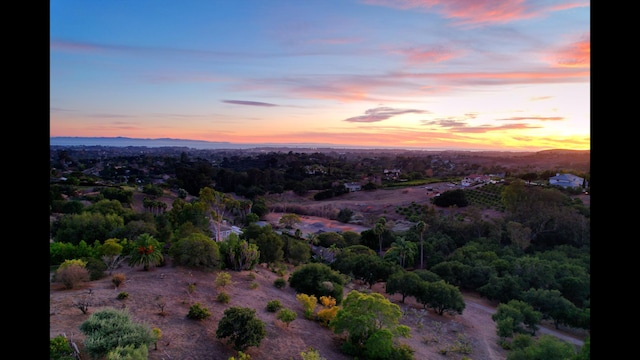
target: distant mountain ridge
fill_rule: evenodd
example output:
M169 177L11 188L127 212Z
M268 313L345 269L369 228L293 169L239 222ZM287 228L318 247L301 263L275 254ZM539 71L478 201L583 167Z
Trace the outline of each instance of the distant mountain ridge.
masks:
M324 148L347 149L368 149L373 147L309 143L270 143L250 144L210 141L167 138L140 138L118 137L50 137L50 146L102 146L125 147L132 146L155 147L184 147L198 149L252 149L266 147L273 147L284 148L288 147L297 148ZM426 150L431 151L455 151L462 152L475 150L434 149L413 147L414 148L403 148L384 146L377 146L374 148L386 149ZM590 150L577 150L551 149L537 152L560 153L583 152L590 152ZM503 151L494 151L482 150L478 152L492 152L499 153ZM525 151L521 153L534 153L537 151Z
M134 146L159 147L185 147L199 149L248 149L266 147L279 147L312 148L316 147L335 148L362 148L357 146L339 146L332 144L292 143L285 144L279 143L266 143L252 144L195 140L167 138L140 138L118 137L50 137L50 146L117 146L121 147Z

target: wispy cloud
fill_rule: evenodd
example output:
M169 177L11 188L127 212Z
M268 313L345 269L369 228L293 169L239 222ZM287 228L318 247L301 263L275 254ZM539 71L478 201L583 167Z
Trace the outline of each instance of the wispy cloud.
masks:
M525 120L546 121L561 121L565 119L562 117L511 117L509 118L495 119L498 121L521 121Z
M429 112L424 110L408 109L397 109L386 107L381 107L377 108L371 109L365 111L365 115L358 116L345 119L342 121L351 122L360 122L369 123L383 121L395 116L411 113L420 114L428 113Z
M423 120L422 123L427 126L431 127L432 129L443 128L447 129L447 131L458 133L484 133L509 130L516 130L540 128L540 126L533 126L529 124L523 123L504 125L497 126L486 124L487 125L469 126L466 120L476 118L477 114L466 114L458 119L451 118L432 120ZM529 118L512 118L509 120L529 120ZM542 120L538 118L530 118L536 120ZM499 119L503 121L508 119Z
M456 25L472 25L501 24L544 16L547 12L560 11L578 7L590 7L589 2L581 1L572 1L562 4L554 4L550 6L540 2L521 0L361 0L362 3L405 10L415 9L435 12L446 18L454 20Z
M236 100L222 100L222 102L231 104L240 105L256 106L269 107L274 107L279 105L269 103L252 101Z
M457 57L460 55L460 52L453 51L442 46L434 46L436 47L422 49L418 48L404 49L398 51L406 57L408 63L412 64L435 63L443 62Z

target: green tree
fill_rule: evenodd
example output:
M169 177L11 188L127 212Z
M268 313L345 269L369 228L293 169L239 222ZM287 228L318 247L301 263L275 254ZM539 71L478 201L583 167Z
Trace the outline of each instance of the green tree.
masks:
M231 195L220 192L208 187L203 187L199 193L199 200L204 206L214 224L216 241L222 241L221 232L221 228L227 214L233 209L238 207L239 201L234 199Z
M498 305L496 311L492 316L492 320L497 323L503 320L510 319L512 320L513 330L514 333L520 333L524 332L524 326L530 331L532 335L535 335L542 317L541 313L534 310L532 306L521 300L512 299L506 304L502 303Z
M80 329L86 336L84 340L84 348L91 357L96 358L106 357L108 353L118 347L124 347L131 346L136 349L146 346L147 348L155 341L155 337L152 332L151 328L146 324L133 322L127 310L123 309L106 308L91 314L89 318L80 325Z
M344 248L346 244L342 235L334 231L323 232L317 235L317 244L322 247L329 248L333 246L340 248Z
M285 228L289 229L293 228L296 224L300 223L301 221L300 217L296 214L292 213L288 213L283 215L282 215L280 219L279 220L279 224L281 224L286 227Z
M572 315L576 310L575 305L561 295L560 290L538 289L532 288L522 293L522 300L529 304L537 311L542 312L542 319L553 319L555 328L558 329L560 324L569 324Z
M404 303L407 296L414 296L417 292L419 283L424 282L416 273L403 270L401 270L389 276L384 289L387 294L394 294L398 293L402 295L401 303Z
M97 212L85 212L78 214L67 214L63 216L57 224L55 232L55 241L69 243L77 245L83 240L90 245L97 241L102 242L112 237L111 235L124 227L124 220L122 216L115 214L109 214L105 215Z
M340 210L337 216L337 220L343 223L349 223L353 215L353 211L351 209L347 208L344 208Z
M392 303L382 295L378 293L367 294L352 290L347 295L336 315L330 322L329 326L338 334L347 333L347 339L348 347L354 350L351 355L367 354L373 343L369 339L387 339L389 332L393 337L402 336L406 337L410 336L410 329L406 326L398 324L403 314L400 307ZM386 341L376 345L376 350L383 353L389 352L390 343ZM386 348L382 346L386 343Z
M237 234L231 233L228 238L221 242L219 244L220 253L228 267L236 271L253 269L259 260L260 254L257 244L251 244L245 240L240 240Z
M417 250L417 246L414 242L406 240L405 237L398 237L391 245L391 246L386 252L383 257L385 259L399 264L403 268L413 265L414 257Z
M330 266L343 274L347 274L356 279L362 281L371 288L376 283L380 281L387 281L388 277L399 269L398 265L392 263L383 259L376 255L374 250L367 248L367 250L361 250L341 252L336 259ZM364 246L357 246L360 248L365 248Z
M164 261L164 257L161 251L161 244L152 236L146 233L140 235L135 241L135 247L129 255L129 266L133 267L137 265L143 265L143 270L148 271L152 267L159 265Z
M477 289L481 295L491 300L495 300L500 302L505 303L512 299L520 298L523 286L521 280L518 276L510 274L505 274L502 276L492 275L489 279L488 283L482 286Z
M113 238L105 240L104 244L100 247L100 251L102 255L102 259L106 265L108 270L109 274L118 267L125 258L121 256L124 248L119 242L118 239Z
M225 310L223 316L219 322L216 332L216 338L221 339L227 338L233 344L233 348L238 351L243 351L252 346L259 347L266 334L265 325L263 321L256 317L256 310L244 307L232 307Z
M258 260L262 263L274 263L282 261L284 257L284 240L278 234L273 231L260 233L257 238L253 239L253 241L257 246L259 250L260 260Z
M285 255L289 263L297 267L300 264L308 262L311 257L311 250L308 244L302 240L294 238L287 237L286 240Z
M416 299L425 306L433 309L437 314L442 315L446 312L451 315L458 314L462 314L466 306L464 299L458 287L447 283L443 280L439 280L439 281L427 283L426 288L420 288L416 295Z
M301 266L291 273L289 277L289 284L296 292L315 296L319 298L322 296L330 296L336 299L336 301L339 305L343 297L343 292L345 281L344 277L338 272L332 269L328 265L321 263L310 263Z
M202 233L193 233L182 239L172 242L169 252L172 256L173 260L176 264L194 268L198 268L208 270L216 270L221 268L223 263L220 252L218 243Z

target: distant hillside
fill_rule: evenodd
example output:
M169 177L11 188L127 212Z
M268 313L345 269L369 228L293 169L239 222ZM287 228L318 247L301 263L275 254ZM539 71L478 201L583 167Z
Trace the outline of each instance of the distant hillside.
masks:
M299 148L314 149L322 148L327 149L370 149L370 147L337 145L333 144L307 143L290 143L286 144L278 143L268 143L250 144L194 140L166 138L155 138L103 137L50 137L50 146L89 146L132 147L136 146L151 147L184 147L203 150L212 149L245 149L268 148L280 148L285 149L290 148L301 149ZM487 156L497 156L502 157L506 153L516 156L520 156L537 153L548 153L548 155L560 155L574 153L589 153L589 151L555 149L536 152L489 151L453 150L437 149L407 148L403 150L413 150L430 151L453 153L463 153ZM380 150L387 149L391 149L402 150L398 148L381 146L375 148Z
M213 142L194 140L189 140L165 138L151 139L120 137L50 137L50 145L67 146L116 146L120 147L133 146L162 147L185 147L203 149L246 148L248 145L238 144L234 144L226 142Z

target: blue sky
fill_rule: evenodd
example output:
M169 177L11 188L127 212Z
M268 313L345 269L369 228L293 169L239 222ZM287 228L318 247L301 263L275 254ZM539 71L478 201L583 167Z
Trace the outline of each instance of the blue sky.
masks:
M343 146L478 150L530 151L558 148L581 150L590 149L590 3L585 1L347 0L129 1L58 1L50 1L50 136L169 138L243 143L320 144Z

